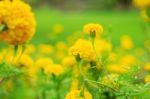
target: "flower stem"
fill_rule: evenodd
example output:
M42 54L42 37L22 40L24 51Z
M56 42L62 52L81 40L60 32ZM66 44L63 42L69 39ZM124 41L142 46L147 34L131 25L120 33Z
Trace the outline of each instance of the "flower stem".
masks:
M6 26L5 24L0 24L0 32L3 32L5 30Z

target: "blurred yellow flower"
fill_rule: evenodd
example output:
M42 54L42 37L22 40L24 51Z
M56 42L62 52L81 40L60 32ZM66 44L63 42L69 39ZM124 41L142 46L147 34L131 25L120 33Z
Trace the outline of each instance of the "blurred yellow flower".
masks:
M145 8L150 6L150 0L133 0L133 5L141 9Z
M37 76L37 71L38 69L34 66L29 67L26 71L26 73L30 78L30 80L34 83L32 84L36 84L36 81L38 77Z
M150 62L148 63L146 63L144 67L144 70L149 71L150 71Z
M89 61L95 60L95 56L96 58L95 53L92 46L91 42L83 39L78 39L80 40L77 40L75 44L71 47L69 51L70 51L70 52L73 56L78 57L81 59Z
M43 54L51 54L53 51L53 46L46 44L40 44L38 48L40 53Z
M17 62L17 64L19 67L23 67L28 68L32 67L34 63L31 57L25 54L23 54L19 60L19 62Z
M0 35L0 39L1 39L5 41L10 44L16 45L23 44L27 42L31 39L34 34L35 30L35 20L33 14L29 5L25 3L21 0L4 0L0 2L0 25L5 25L5 30L1 31Z
M63 73L64 71L64 70L61 65L57 64L50 64L52 65L48 65L44 67L44 73L47 74L53 74L57 76Z
M77 79L73 79L71 83L71 90L77 90L79 86L79 81Z
M121 37L121 47L124 49L129 50L133 48L133 43L131 37L127 35L125 35Z
M70 67L71 65L71 67L75 65L76 63L76 61L74 57L72 56L66 56L68 57L64 57L62 61L63 66L68 67Z
M103 32L103 27L99 24L95 24L91 23L93 24L88 24L84 26L83 31L84 33L88 33L90 36L95 38L96 37L100 37Z
M120 74L127 73L128 70L123 67L119 66L121 65L115 64L111 64L113 65L108 65L108 67L107 67L109 72L114 73Z
M111 43L105 40L101 39L96 39L94 43L95 48L97 53L100 54L107 52L110 52L112 50L112 46Z
M146 75L144 79L145 83L150 83L150 75Z
M120 64L123 66L129 66L136 65L137 61L135 56L131 55L124 55L126 56L122 56L120 60Z
M44 57L44 58L37 59L35 62L35 66L37 66L37 68L44 69L45 66L53 64L53 61L49 58Z
M3 56L3 60L8 64L11 64L12 63L14 58L13 53L13 48L11 47L9 48L3 49L2 52Z
M82 97L80 96L81 92L80 90L72 90L67 94L65 99L93 99L92 96L88 91L84 90L83 94L85 95Z

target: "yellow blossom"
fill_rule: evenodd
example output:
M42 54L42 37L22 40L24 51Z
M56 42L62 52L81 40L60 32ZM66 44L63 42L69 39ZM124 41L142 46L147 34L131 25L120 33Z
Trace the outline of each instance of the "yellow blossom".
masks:
M81 57L81 59L90 61L95 60L95 53L92 46L91 42L83 39L78 39L80 40L76 40L78 41L71 47L69 51L70 51L70 52L73 56L78 57L78 55L80 59Z
M145 83L150 83L150 75L146 75L144 79Z
M36 66L33 66L29 67L26 71L27 75L29 76L31 81L33 81L33 84L37 83L34 81L36 81L38 77L37 76L37 70L38 70Z
M144 67L144 70L149 71L150 71L150 62L148 63L146 63Z
M79 86L79 81L77 79L73 79L71 83L71 90L77 90Z
M101 39L96 39L94 43L94 44L97 54L101 54L106 52L110 52L112 50L112 46L111 43L105 40Z
M138 62L137 61L135 56L129 54L129 55L122 56L120 60L120 64L122 64L122 66L129 66L134 65Z
M93 37L97 37L101 36L101 35L103 32L103 27L99 24L95 24L91 23L93 24L88 24L84 26L83 31L84 33L88 33L89 35Z
M20 67L23 67L28 68L32 67L34 62L33 61L31 57L25 54L23 54L19 60L18 64L16 64Z
M48 65L44 67L44 73L47 74L53 74L57 76L63 73L64 71L64 70L61 65L57 64L50 64L52 65Z
M133 43L131 37L127 35L125 35L121 37L121 47L124 49L129 50L133 48Z
M76 61L74 57L72 56L68 56L64 58L63 57L62 64L66 67L74 66L76 63Z
M121 66L117 64L113 64L108 66L108 71L112 73L116 73L120 74L127 73L127 69L123 67L121 67Z
M11 47L9 48L7 48L2 50L3 60L4 61L8 64L11 64L12 63L14 58L13 53L13 48Z
M0 33L0 40L3 40L10 44L16 45L23 44L27 42L31 39L34 34L35 30L35 20L33 14L29 5L25 3L21 0L4 0L0 1L0 25L5 25L5 29Z
M45 66L53 64L53 61L49 58L44 57L46 58L41 58L36 60L35 65L36 67L37 65L37 68L43 69Z
M150 6L150 0L133 0L133 5L141 9L145 8Z
M65 99L93 99L92 96L88 91L84 90L83 95L85 96L81 97L83 96L79 96L81 95L81 91L79 90L72 90L67 94Z
M39 52L43 54L51 54L53 51L53 46L46 44L40 44L38 48L39 48Z

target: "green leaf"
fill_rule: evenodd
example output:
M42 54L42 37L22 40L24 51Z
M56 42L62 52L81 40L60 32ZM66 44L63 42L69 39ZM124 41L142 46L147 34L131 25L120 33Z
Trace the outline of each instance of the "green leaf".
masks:
M148 8L147 8L146 12L149 18L150 16L150 7Z
M18 51L19 47L20 46L16 45L14 47L14 55L16 56Z
M17 75L21 73L21 71L14 66L9 64L3 63L1 63L0 66L0 77L5 78Z
M5 29L6 25L4 24L0 24L0 32L3 32Z

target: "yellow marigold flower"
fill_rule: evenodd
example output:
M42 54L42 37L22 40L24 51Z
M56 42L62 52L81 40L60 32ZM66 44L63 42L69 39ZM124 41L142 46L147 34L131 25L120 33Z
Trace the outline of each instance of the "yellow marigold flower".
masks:
M119 66L121 65L115 64L110 65L108 67L108 71L112 73L122 74L127 73L127 69L123 67Z
M150 6L150 0L133 0L133 5L141 9L145 8Z
M150 75L146 75L144 79L145 83L150 83Z
M67 67L74 66L76 63L76 61L74 57L72 56L68 56L64 58L63 58L62 62L63 66Z
M31 57L25 54L23 54L19 60L20 61L16 64L20 67L24 67L29 68L34 65L32 64L34 63Z
M45 66L53 64L53 61L49 58L44 57L46 58L41 58L36 60L35 65L36 66L38 67L36 68L44 69Z
M33 83L31 84L36 84L36 81L38 77L37 76L37 71L38 69L34 66L30 66L32 67L28 68L26 72L27 72L27 74L30 78L30 79Z
M150 71L150 62L148 63L146 63L144 67L144 70L149 71Z
M47 74L53 74L57 76L63 73L64 71L64 70L61 65L57 64L51 64L53 65L48 65L44 67L44 73Z
M43 54L51 54L53 51L53 47L51 45L45 44L40 44L38 50L39 48L39 52Z
M101 39L96 39L94 43L95 48L97 53L100 54L107 52L110 52L112 50L112 46L111 43L105 40Z
M13 53L13 48L11 46L10 48L4 49L2 51L3 56L4 60L7 64L11 64L14 58Z
M89 61L95 60L95 53L92 46L91 42L83 39L81 39L77 40L77 42L69 49L71 50L69 50L72 55L81 59Z
M84 26L83 31L84 33L88 33L90 36L95 38L96 37L102 36L101 35L103 32L103 27L99 24L88 24Z
M79 81L77 79L73 79L71 83L71 90L77 90L79 86Z
M132 55L126 55L122 57L121 56L120 63L121 64L123 65L121 66L128 66L135 65L137 62L136 57L135 57Z
M92 96L88 91L84 90L84 97L82 97L80 96L81 92L80 90L72 90L67 94L65 99L93 99Z
M10 44L16 45L23 44L30 40L34 34L35 30L35 21L34 16L29 5L25 3L21 0L3 0L1 1L0 2L0 25L5 25L5 29L0 33L0 40L3 40Z
M121 47L124 49L129 50L133 48L133 43L131 37L127 35L125 35L121 37Z

